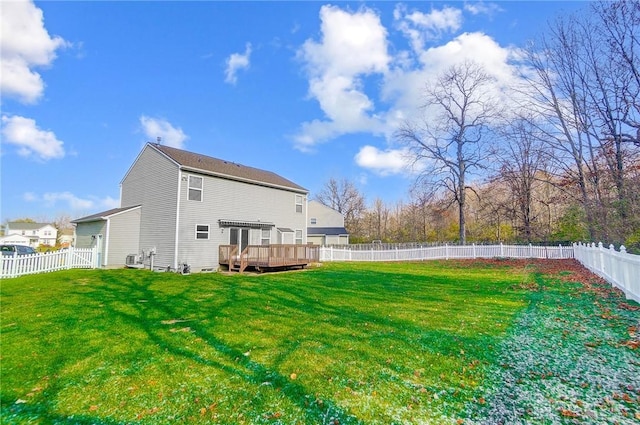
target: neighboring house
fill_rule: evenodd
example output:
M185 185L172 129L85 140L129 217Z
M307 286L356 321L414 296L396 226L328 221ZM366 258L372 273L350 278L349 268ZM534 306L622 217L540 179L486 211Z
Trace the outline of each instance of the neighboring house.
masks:
M308 202L308 215L307 238L310 243L321 245L328 245L349 244L349 236L347 231L344 226L344 216L339 212L314 200Z
M59 233L58 240L59 243L61 248L67 248L73 245L74 239L74 229L72 228L70 229L61 229Z
M21 235L15 234L11 235L9 235L0 237L0 244L21 245L29 246L30 242L30 238Z
M13 222L8 222L5 229L6 236L15 235L19 235L28 238L28 245L36 248L41 245L55 246L56 244L58 232L54 225L47 223L14 222Z
M228 244L239 245L240 251L248 245L261 245L286 243L307 244L306 210L308 190L274 173L158 144L147 143L120 183L121 207L72 221L76 226L76 247L88 247L98 245L104 267L120 267L125 265L127 256L131 254L143 255L147 265L153 260L154 267L176 267L183 263L189 264L192 271L217 270L219 246Z

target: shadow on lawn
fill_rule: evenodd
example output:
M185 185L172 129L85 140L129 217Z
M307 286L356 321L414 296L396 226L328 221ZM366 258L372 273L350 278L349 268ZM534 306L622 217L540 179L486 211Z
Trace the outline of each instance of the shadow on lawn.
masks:
M375 308L378 304L383 306L390 301L373 286L336 284L329 295L326 289L327 283L305 278L305 285L301 285L298 277L278 277L278 285L263 278L251 280L236 276L221 278L203 275L179 276L171 274L161 275L136 271L125 271L96 274L96 284L85 286L72 283L71 290L78 298L86 300L75 312L79 318L99 307L102 317L94 316L92 326L103 326L102 332L114 333L110 337L128 338L128 334L118 334L116 323L129 324L133 332L141 332L149 339L145 346L157 346L161 352L222 371L232 377L238 377L258 389L265 385L297 406L308 424L357 424L364 423L328 397L319 396L316 389L308 388L278 371L303 343L320 341L330 349L347 353L353 341L359 343L356 349L340 361L351 359L370 364L395 378L414 377L416 364L400 359L389 365L390 353L374 345L403 346L413 354L435 353L457 359L483 359L488 355L481 349L494 341L491 336L453 334L442 329L426 329L413 322L387 314L387 310ZM269 366L242 353L248 348L235 346L224 339L224 319L233 320L248 314L260 319L245 318L240 332L260 334L261 320L276 321L284 317L276 354ZM56 394L65 389L53 386L47 389L52 396L45 404L11 405L11 410L30 416L35 414L51 423L60 423L69 419L54 413ZM83 415L73 417L73 423L118 424L108 418L101 419L97 411L95 416ZM164 321L188 320L189 333L172 333ZM414 294L406 292L412 286L395 282L400 299L410 300ZM192 336L202 341L200 346L184 343ZM254 413L259 420L268 422L258 407ZM87 356L93 355L104 346L87 349ZM408 392L396 397L412 399L413 395ZM350 299L353 304L343 304L342 299ZM124 373L135 373L137 365ZM181 411L178 415L198 414ZM299 328L301 322L308 328ZM61 361L59 371L65 367ZM403 403L396 400L387 403ZM138 356L132 349L130 354Z
M156 274L152 277L133 282L111 281L108 286L104 286L83 295L102 303L110 316L131 324L137 329L144 331L151 343L156 344L163 351L203 365L216 368L230 375L240 377L245 381L257 387L268 383L272 389L284 395L304 412L306 423L313 424L329 423L354 424L362 423L346 413L338 406L328 400L319 401L314 394L309 394L303 386L277 372L277 362L272 369L251 359L240 350L227 344L201 324L201 318L187 321L191 334L203 341L226 361L218 361L203 355L198 351L181 344L183 338L174 338L175 334L169 333L167 326L162 327L160 318L175 319L193 316L194 300L198 295L190 288L184 278L178 276L178 285L186 285L181 293L166 294L150 287L159 284ZM232 284L225 286L224 301L213 306L215 313L220 313L232 307L236 308L241 301L237 295L237 287ZM131 313L116 307L124 302ZM113 302L104 302L106 294Z

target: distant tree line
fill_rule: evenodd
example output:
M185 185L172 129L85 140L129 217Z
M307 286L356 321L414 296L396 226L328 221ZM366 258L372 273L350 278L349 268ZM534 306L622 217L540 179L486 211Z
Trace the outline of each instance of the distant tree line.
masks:
M413 184L409 201L388 205L377 198L368 203L350 180L331 179L315 199L343 213L352 242L386 241L390 242L445 241L462 243L503 241L508 242L599 241L640 249L640 0L592 3L578 14L556 18L538 39L522 49L523 68L519 86L504 87L480 64L465 60L425 83L423 119L403 123L396 132L396 139L408 148L414 168L422 170Z

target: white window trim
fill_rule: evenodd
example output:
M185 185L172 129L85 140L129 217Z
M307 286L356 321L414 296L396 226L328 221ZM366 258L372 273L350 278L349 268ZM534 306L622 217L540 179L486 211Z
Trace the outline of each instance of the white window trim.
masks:
M271 229L261 229L260 237L260 241L261 245L270 245L271 243ZM268 232L268 237L264 237L264 233L265 231ZM263 242L267 241L267 243L266 244Z
M298 244L302 245L304 242L302 229L296 229L294 233L294 244ZM298 236L298 231L300 234L300 238L296 237Z
M208 240L210 239L211 231L211 226L208 224L196 224L195 227L195 240ZM198 238L198 234L206 234L207 238ZM206 226L207 230L206 231L202 230L198 230L198 227L202 227Z
M190 175L188 177L187 200L191 201L202 202L204 197L203 195L204 183L204 178L200 176ZM199 200L190 199L190 194L191 190L198 191L200 192L200 200L198 201ZM200 188L191 186L191 181L192 177L194 179L200 179L201 183L201 187Z
M304 199L302 195L295 195L295 209L296 213L302 213L304 212L303 203ZM298 204L300 207L300 211L298 211Z

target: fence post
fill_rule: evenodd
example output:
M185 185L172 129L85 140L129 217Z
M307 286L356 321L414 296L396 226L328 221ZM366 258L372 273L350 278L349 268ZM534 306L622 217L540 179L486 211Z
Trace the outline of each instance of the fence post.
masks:
M93 249L92 253L94 265L93 264L93 268L100 268L100 264L101 260L99 254L99 245L97 242Z
M504 257L504 249L502 241L500 244L500 257Z
M449 258L448 244L445 244L445 259L448 260Z
M65 263L64 267L65 269L69 269L72 268L72 264L73 254L74 247L70 245L66 253Z
M599 253L599 257L600 263L599 270L604 274L606 274L605 268L604 257L604 248L602 242L599 242L598 245Z
M621 261L618 262L618 267L622 268L620 275L621 282L624 289L625 296L628 298L629 294L633 293L631 283L631 264L624 260L624 258L627 254L625 245L621 245L620 248Z
M476 247L474 242L472 245L473 255L473 259L476 259Z

